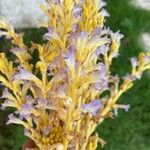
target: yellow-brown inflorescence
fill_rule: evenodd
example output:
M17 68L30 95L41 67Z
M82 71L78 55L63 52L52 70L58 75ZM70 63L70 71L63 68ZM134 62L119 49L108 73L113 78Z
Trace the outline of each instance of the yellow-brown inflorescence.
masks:
M22 35L15 33L14 29L2 21L0 21L0 37L3 36L12 41L12 46L11 51L15 57L15 60L8 59L4 53L0 53L0 81L4 87L3 93L1 98L5 100L1 108L10 107L16 108L15 112L9 115L9 119L7 124L14 123L23 125L25 129L25 134L36 143L37 149L44 150L95 150L99 141L104 146L105 142L99 138L97 133L94 132L97 126L106 118L113 118L117 115L119 107L127 112L130 105L122 105L117 103L120 96L133 86L134 80L139 79L144 71L150 68L150 53L141 53L138 58L135 57L131 58L132 72L121 78L111 74L110 69L113 59L119 56L120 41L124 36L118 32L114 33L108 28L104 27L105 17L110 16L103 7L107 4L101 0L47 0L45 5L40 6L42 10L48 17L47 22L41 23L42 27L47 28L48 32L44 36L45 44L32 43L30 48L24 44ZM101 95L106 91L108 94L105 98ZM36 53L36 58L34 58Z

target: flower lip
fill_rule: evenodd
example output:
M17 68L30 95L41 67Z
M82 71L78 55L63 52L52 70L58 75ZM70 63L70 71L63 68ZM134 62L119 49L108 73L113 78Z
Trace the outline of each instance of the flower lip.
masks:
M91 113L94 117L97 113L99 109L100 110L103 106L102 102L100 100L96 99L86 104L83 104L81 107L81 108L84 114L85 113Z

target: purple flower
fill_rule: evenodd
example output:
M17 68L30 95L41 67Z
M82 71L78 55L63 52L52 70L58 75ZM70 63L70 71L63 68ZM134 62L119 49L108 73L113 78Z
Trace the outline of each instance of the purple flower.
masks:
M99 70L101 78L104 78L105 80L107 72L106 65L104 63L100 63L100 67Z
M8 117L9 119L7 123L6 122L7 126L9 124L23 124L23 121L16 117L15 117L13 113L11 113Z
M19 80L30 80L36 77L30 72L25 70L26 69L20 68L19 69L19 73L14 75L13 77L13 81L14 79Z
M85 113L87 113L87 112L92 114L93 116L96 115L96 114L98 111L99 110L103 107L103 105L101 101L96 99L96 100L91 101L90 103L84 104L81 106L82 111Z
M82 42L85 43L88 39L89 33L86 31L83 31L79 32L75 33L77 32L71 32L69 37L71 41L72 40L76 40L77 43L80 42L78 43ZM75 25L75 29L79 27ZM77 45L78 45L79 44L77 44Z
M16 107L16 103L13 102L16 101L15 97L11 94L7 88L5 88L2 93L1 99L2 98L6 99L5 100L3 104L2 102L2 106L1 109L5 109L7 107Z
M74 44L73 44L68 47L68 52L65 56L64 54L64 59L66 63L67 66L71 69L75 69L75 63L76 59L75 56L75 52L76 48Z
M88 39L89 33L86 31L81 31L78 36L78 38L81 38L81 42L83 39L83 41L87 39Z
M134 68L138 66L139 64L139 63L136 57L133 57L130 59L132 67L134 67Z
M20 112L20 119L28 119L26 118L30 117L30 115L31 115L33 111L33 107L32 104L28 103L25 103L25 105L24 103Z
M48 30L48 32L44 35L44 39L48 39L51 38L52 33L53 35L54 29L53 27L49 27Z
M3 102L5 103L2 103L1 109L3 110L7 107L16 107L15 103L11 100L7 99Z
M28 103L24 104L23 103L22 110L28 111L31 111L32 109L32 105Z
M73 11L73 14L74 18L80 18L81 17L82 9L81 7L77 6L76 5Z
M72 27L72 32L75 32L76 32L79 28L78 24L74 24ZM72 33L72 34L73 34L74 33Z
M109 50L109 47L105 45L101 46L96 49L96 55L100 56L98 55L101 55L99 54L106 55Z
M95 90L104 91L108 89L108 80L106 80L102 79L100 82L96 82L94 85L93 83L91 87L95 89Z
M1 98L10 99L10 100L15 101L16 100L14 96L9 92L7 88L5 88L2 93L2 94Z
M28 71L22 68L19 68L19 73L15 74L12 78L12 80L26 80L33 81L37 86L41 88L42 84L40 79L35 76L35 75Z
M44 39L49 40L54 39L60 41L60 39L57 33L55 32L53 27L49 27L48 29L48 33L46 33L43 37Z
M121 108L125 110L127 113L129 111L130 107L129 103L128 105L119 105L119 108Z
M107 80L107 72L106 65L104 63L101 63L97 64L97 66L95 68L96 71L93 71L91 74L92 81L90 82L93 83L102 82L102 79Z
M92 34L93 38L95 36L100 36L103 29L102 27L97 27L93 30Z
M44 98L37 98L34 100L34 108L44 112L43 111L47 109L49 109L49 110L55 110L57 108L54 106L54 103L52 101L48 101L47 99L44 99ZM56 91L55 91L56 92ZM52 93L51 94L52 94ZM51 95L52 96L52 95Z

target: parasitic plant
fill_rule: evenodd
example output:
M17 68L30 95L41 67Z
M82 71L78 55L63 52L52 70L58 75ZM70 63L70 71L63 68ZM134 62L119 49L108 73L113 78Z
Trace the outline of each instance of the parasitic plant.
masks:
M4 88L1 99L5 100L2 106L3 110L6 107L13 107L16 111L10 115L7 124L13 123L22 125L25 130L25 135L34 141L37 147L36 149L43 150L95 150L99 141L103 145L106 143L94 132L97 126L106 118L112 118L117 114L117 109L123 109L128 112L130 105L118 104L118 100L121 95L133 86L134 80L139 79L144 71L150 68L150 53L141 53L138 58L131 58L131 62L132 68L131 72L122 78L111 74L110 67L114 58L118 57L119 53L120 41L124 36L118 32L114 33L108 28L104 26L105 17L110 16L103 7L107 4L101 0L47 0L45 4L41 5L41 9L48 17L47 21L41 24L42 27L47 28L47 32L43 37L45 41L44 45L37 44L32 42L32 46L29 48L24 44L22 35L15 33L14 29L2 21L0 21L0 36L4 36L12 41L13 47L11 51L15 56L15 61L9 61L4 53L0 53L0 81ZM38 57L35 61L35 53Z

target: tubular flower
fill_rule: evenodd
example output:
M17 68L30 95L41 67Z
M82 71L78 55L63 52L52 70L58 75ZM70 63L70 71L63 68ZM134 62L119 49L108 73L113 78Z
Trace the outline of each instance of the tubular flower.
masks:
M48 17L47 22L41 23L42 27L47 28L47 32L42 36L46 43L42 45L34 43L29 48L24 44L22 35L15 33L14 29L2 21L0 21L0 36L4 36L8 39L12 41L12 47L11 51L14 56L15 60L9 61L3 52L0 55L0 81L4 88L1 98L4 102L1 108L12 107L17 110L9 115L7 124L13 123L22 125L25 130L24 134L34 141L38 150L96 150L99 141L103 146L105 143L102 139L98 137L98 134L94 132L96 128L105 118L117 116L119 109L123 109L127 112L131 105L126 105L118 104L118 100L121 95L133 86L134 80L139 79L144 71L150 68L150 53L142 53L137 57L130 58L132 71L122 78L112 75L110 69L113 59L119 56L119 49L123 36L119 31L115 33L108 28L104 26L105 18L109 16L108 12L103 7L107 4L102 0L46 0L46 5L40 5L41 9ZM37 58L33 58L35 53L38 53Z

